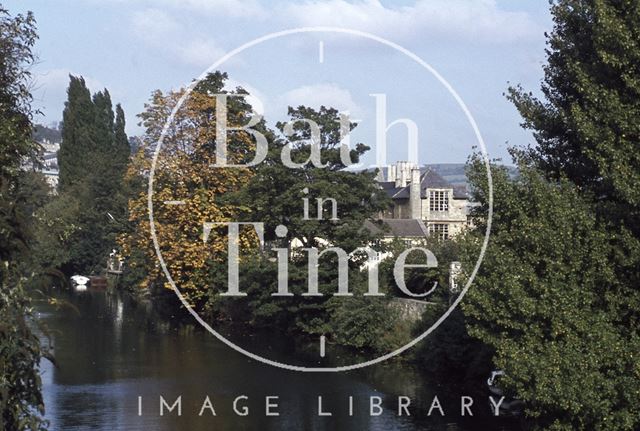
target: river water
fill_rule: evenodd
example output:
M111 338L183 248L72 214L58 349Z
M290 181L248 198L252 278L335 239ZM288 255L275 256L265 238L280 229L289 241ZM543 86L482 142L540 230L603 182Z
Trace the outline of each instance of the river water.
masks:
M460 398L428 384L428 379L412 366L395 361L347 373L310 374L281 370L251 360L227 347L208 333L188 326L174 327L145 308L119 294L90 289L84 292L58 292L54 294L58 304L38 303L36 309L53 348L58 366L43 360L41 367L46 414L53 430L155 430L420 430L464 431L506 429L502 423L478 418L488 411L487 399L475 399L472 408L475 417L461 417ZM398 397L409 397L409 415L398 416ZM164 409L160 415L161 396L170 407L180 397L182 411ZM437 394L445 417L435 408L430 416L426 415ZM371 415L370 406L372 396L374 405L381 398L382 414ZM278 405L269 409L280 416L266 416L266 402ZM322 397L322 412L331 416L319 416L318 397ZM210 403L199 416L208 396ZM352 400L352 412L350 416L350 396Z

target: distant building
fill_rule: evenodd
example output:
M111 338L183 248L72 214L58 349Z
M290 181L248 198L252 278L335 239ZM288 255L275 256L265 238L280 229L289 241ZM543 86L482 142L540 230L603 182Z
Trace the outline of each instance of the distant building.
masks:
M59 177L59 172L57 160L57 153L60 147L60 142L51 142L45 139L40 144L44 150L41 160L42 166L41 171L45 176L48 183L52 188L52 193L56 194Z
M47 139L42 139L42 140L38 142L42 147L45 155L55 155L60 148L60 142L53 142Z
M472 205L464 188L452 185L434 171L428 168L421 168L410 162L400 161L381 172L377 180L380 187L385 191L392 201L391 207L379 215L379 219L385 224L387 229L384 235L408 239L436 235L442 239L447 239L458 234L469 226L469 210ZM369 223L367 227L371 230L373 224Z
M60 142L53 142L45 138L37 141L42 149L42 151L39 157L38 163L33 163L29 162L24 166L30 169L35 169L43 174L51 188L51 193L56 195L59 178L59 171L57 159L57 153L60 148Z

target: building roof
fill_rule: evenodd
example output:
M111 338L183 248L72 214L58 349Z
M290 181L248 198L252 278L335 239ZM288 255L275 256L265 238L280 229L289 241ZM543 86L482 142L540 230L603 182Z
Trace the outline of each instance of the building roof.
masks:
M453 189L453 199L465 199L468 197L465 188L452 185L436 172L429 168L421 168L421 198L426 198L426 189L429 188L440 189L445 188L449 188ZM410 184L404 187L395 187L395 182L383 181L385 182L378 182L382 189L385 190L388 196L393 199L409 199L410 191Z
M426 237L428 234L427 228L422 220L414 219L382 219L378 220L366 220L363 226L373 234L381 234L388 237L402 237L406 238L415 237Z

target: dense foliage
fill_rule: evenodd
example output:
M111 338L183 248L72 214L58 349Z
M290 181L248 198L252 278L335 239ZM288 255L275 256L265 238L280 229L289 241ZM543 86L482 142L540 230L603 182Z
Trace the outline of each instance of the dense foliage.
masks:
M495 201L496 208L491 239L483 264L463 305L470 327L469 332L495 349L494 366L507 372L503 384L510 394L525 400L532 427L538 429L611 429L635 429L638 422L638 384L640 377L637 358L640 344L634 328L628 326L618 306L622 294L629 289L616 273L615 254L628 253L637 257L640 250L622 250L616 247L616 237L625 233L611 231L597 221L593 208L569 181L549 182L538 172L521 164L519 180L509 181L504 171L494 170ZM470 252L463 261L468 265L473 263L478 247L468 247Z
M216 99L208 94L221 93L226 76L222 74L211 74L196 87L179 110L166 134L154 174L154 222L159 245L172 277L190 303L199 308L204 302L212 281L207 277L213 264L226 258L226 229L220 229L221 235L212 234L207 242L203 242L203 223L208 222L234 220L238 211L236 207L221 201L222 196L237 189L248 181L250 174L248 169L216 169L211 167L214 157L215 128L211 127L214 117ZM146 130L141 147L136 154L129 168L127 180L136 191L129 203L131 229L119 241L128 260L128 279L145 288L170 286L157 262L156 253L151 240L146 187L151 166L151 156L170 112L185 92L181 90L166 94L156 91L141 118ZM239 163L238 154L250 151L254 145L246 132L229 135L230 162ZM230 98L228 117L233 124L245 124L251 108L242 98ZM255 246L255 237L245 230L241 237L243 247ZM183 205L166 205L164 201L182 201Z
M640 157L638 153L640 104L640 4L630 0L562 0L553 2L551 11L556 25L548 40L548 61L542 86L543 99L539 99L519 88L512 88L509 95L524 118L524 126L534 132L537 144L530 152L543 171L552 178L566 177L582 189L593 193L594 199L606 202L602 209L611 219L620 218L638 234L638 209L640 205Z
M338 260L333 252L320 259L318 270L318 285L323 297L301 297L308 285L308 254L300 249L314 247L321 251L331 247L339 247L349 253L356 249L370 244L373 238L363 226L365 221L387 206L386 195L374 183L375 172L362 171L358 172L348 171L340 155L342 150L340 115L336 109L323 107L316 109L300 106L288 110L292 132L285 134L285 123L278 123L265 161L256 167L249 183L229 199L247 210L242 215L244 220L259 220L265 223L265 240L269 245L268 249L279 247L289 249L288 260L289 289L295 296L278 298L270 295L278 291L275 251L257 254L254 258L262 261L258 267L250 265L243 269L241 278L248 287L247 311L243 314L252 316L255 323L279 327L287 331L300 331L313 334L329 334L342 344L358 347L378 347L379 333L390 329L394 319L380 319L386 313L386 301L374 298L332 297L338 290ZM367 272L359 270L367 257L363 254L352 257L349 266L349 288L358 296L366 292ZM319 127L320 168L311 163L311 145L313 138L310 127L303 119L314 121ZM337 204L337 219L332 221L333 213L331 203L323 204L324 213L319 217L317 206L317 198L333 198ZM351 162L356 163L369 148L363 144L358 144L348 152ZM285 165L282 160L283 151L290 150L291 160L302 166L294 169ZM278 225L287 226L287 235L281 239L274 234ZM211 307L222 304L219 309L223 311L229 301L212 298ZM308 215L305 219L303 199L308 199ZM270 277L265 277L253 272L266 270ZM348 123L349 133L357 124Z
M59 194L50 204L41 209L38 215L43 223L36 256L43 268L53 267L63 269L66 273L79 272L90 273L105 267L107 256L115 246L116 235L122 232L126 219L127 196L123 181L130 155L129 143L125 131L124 111L117 104L114 112L109 92L105 89L92 96L82 77L71 76L62 122L62 141L58 155L58 163L60 171Z
M228 116L231 126L248 124L251 108L243 98L246 93L243 89L225 90L226 74L216 72L199 83L178 111L165 136L154 174L154 221L160 247L169 270L185 298L209 319L230 320L261 327L314 334L332 333L338 342L360 348L388 348L391 341L379 335L393 331L394 319L384 299L365 298L331 298L337 291L337 259L334 252L322 258L318 269L319 289L326 296L302 297L308 286L307 253L290 247L316 247L320 251L331 246L343 248L347 253L371 243L372 237L363 227L365 221L388 205L385 194L375 186L375 172L354 172L346 170L342 159L340 115L337 110L323 107L317 110L301 106L288 110L294 126L285 134L285 124L280 123L271 131L263 120L253 128L268 138L269 150L263 162L250 168L212 169L216 149L215 94L228 93ZM146 128L144 143L130 166L128 180L138 188L138 196L130 200L131 230L121 237L120 242L128 259L126 278L147 289L168 285L159 267L150 238L145 184L150 167L150 153L158 140L170 112L185 91L167 93L155 92L141 117ZM203 239L203 223L225 221L264 222L264 248L259 246L252 228L241 229L240 290L248 295L243 298L224 298L219 295L227 290L227 227L214 228L205 243ZM228 155L234 163L251 160L256 145L248 132L236 132L228 135ZM275 247L287 248L290 296L272 297L279 290ZM361 295L367 289L367 273L360 270L366 256L356 255L349 264L349 285L351 292ZM323 168L308 163L311 153L311 130L302 118L314 120L320 127L319 144ZM333 221L331 203L325 204L325 217L317 218L316 198L333 198L338 204L338 219ZM347 153L354 164L368 148L359 143ZM301 165L295 169L286 166L282 159L283 151L288 151L292 161ZM287 226L286 236L278 237L275 233L277 225ZM304 219L303 198L310 201L309 218ZM165 201L182 201L182 205L166 205ZM356 124L347 124L350 131Z
M520 169L520 178L511 182L503 171L494 172L495 211L491 241L485 260L463 309L468 317L469 332L495 349L494 364L505 371L504 389L525 401L530 428L561 430L634 430L640 428L640 289L640 157L640 130L637 119L640 112L640 6L637 2L560 0L551 3L555 26L548 43L548 58L541 100L517 87L510 90L510 96L524 118L524 126L533 130L538 146L513 153ZM486 216L486 182L476 163L472 169L477 199L484 203L477 214L480 227Z
M24 162L35 157L37 148L31 137L31 95L29 91L30 77L28 68L34 61L32 48L36 40L35 20L31 14L11 16L0 4L0 315L3 319L0 323L0 430L36 430L45 428L42 416L44 409L40 388L41 384L38 369L40 357L39 341L28 326L29 303L21 283L21 261L27 258L30 241L30 213L26 210L28 203L24 196L30 192L24 189Z

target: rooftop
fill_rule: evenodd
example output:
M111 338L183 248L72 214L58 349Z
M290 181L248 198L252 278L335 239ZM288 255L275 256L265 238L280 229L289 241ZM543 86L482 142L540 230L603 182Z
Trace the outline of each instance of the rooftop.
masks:
M376 235L381 234L387 237L402 237L404 238L417 237L425 238L428 234L427 228L422 220L414 219L381 219L377 220L366 220L363 226L372 233Z
M435 171L427 167L420 168L421 174L420 178L421 198L426 198L426 189L431 188L438 189L449 188L453 189L453 199L467 199L468 195L464 186L453 185L446 180ZM410 184L404 187L395 187L395 182L384 181L378 183L391 199L408 199L410 192ZM382 173L386 176L385 172Z

